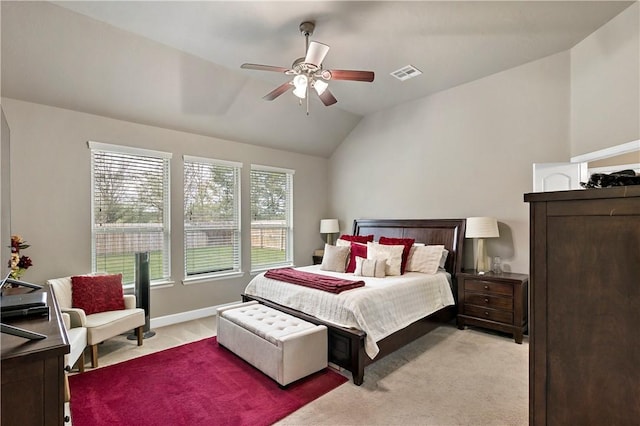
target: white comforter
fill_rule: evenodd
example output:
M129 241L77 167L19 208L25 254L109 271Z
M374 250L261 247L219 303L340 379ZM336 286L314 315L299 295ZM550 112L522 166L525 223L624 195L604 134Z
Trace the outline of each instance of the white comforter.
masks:
M257 296L300 311L339 326L358 329L366 332L365 349L368 356L373 359L380 351L376 342L420 319L446 306L453 305L454 300L450 285L450 274L443 272L432 275L414 272L407 272L401 276L388 276L384 278L371 278L357 277L351 274L321 271L319 265L297 268L305 271L353 280L363 278L366 283L364 287L346 291L337 294L271 279L265 278L263 273L255 277L245 289L245 294Z

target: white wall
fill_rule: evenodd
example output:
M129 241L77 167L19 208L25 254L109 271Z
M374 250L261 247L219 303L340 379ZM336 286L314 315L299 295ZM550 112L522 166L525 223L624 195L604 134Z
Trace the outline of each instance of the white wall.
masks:
M326 185L328 161L324 158L302 155L112 119L53 107L2 98L2 106L11 130L11 163L12 209L11 224L13 232L21 234L32 245L26 253L33 259L33 265L24 275L25 280L39 282L51 278L91 272L90 153L87 140L172 152L171 173L172 278L176 281L172 287L152 290L151 317L157 317L236 301L250 278L248 273L242 278L211 281L183 286L183 238L182 155L186 154L242 162L242 204L249 207L249 172L251 163L295 169L294 194L295 262L299 265L311 264L312 251L323 245L319 230L319 222L327 213L328 197ZM247 272L249 263L249 233L243 234L243 269ZM248 208L243 208L242 221L245 230L249 229L250 213Z
M572 49L525 65L366 117L330 158L331 210L349 229L354 218L438 218L488 215L498 217L501 237L487 242L489 256L499 255L512 271L528 272L528 205L523 203L523 193L530 192L532 162L567 162L573 156L640 139L640 5L636 2ZM472 267L471 244L466 245L465 267Z
M571 156L576 156L640 139L640 4L637 2L571 49Z
M471 216L495 216L499 222L500 238L487 241L488 255L501 256L504 264L514 272L528 272L528 206L523 201L523 194L532 190L532 163L562 161L569 158L569 53L564 52L525 65L366 117L331 157L329 170L331 211L349 228L355 218L463 218ZM471 244L467 244L465 263L467 267L473 266Z
M0 242L2 245L0 249L0 280L3 279L10 270L8 263L11 256L10 240L11 236L10 216L11 212L10 175L10 130L3 111L0 107L0 168Z

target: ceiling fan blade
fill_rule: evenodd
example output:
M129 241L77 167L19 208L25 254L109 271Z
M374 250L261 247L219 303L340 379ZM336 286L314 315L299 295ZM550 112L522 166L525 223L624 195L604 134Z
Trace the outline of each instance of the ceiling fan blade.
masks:
M313 41L309 45L308 50L304 62L312 64L319 67L322 62L326 56L330 48L328 45Z
M291 88L294 86L290 82L286 82L269 93L263 97L263 99L271 101L275 99L279 96L283 94Z
M287 68L274 66L257 64L245 63L241 65L241 68L246 69L257 70L266 71L281 72L283 73L290 70Z
M355 81L372 82L374 79L374 72L370 71L346 70L329 70L332 80L348 80Z
M323 93L318 95L320 96L319 97L326 107L334 104L337 103L337 100L331 92L327 89L325 89Z

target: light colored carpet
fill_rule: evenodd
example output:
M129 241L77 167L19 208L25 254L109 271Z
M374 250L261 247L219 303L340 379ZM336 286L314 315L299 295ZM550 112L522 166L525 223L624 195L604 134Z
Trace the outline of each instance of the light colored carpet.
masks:
M280 425L526 425L528 421L528 339L520 346L507 336L473 328L462 331L451 325L445 325L366 368L364 385L357 387L350 381L300 409L278 423ZM99 361L101 367L178 345L214 336L216 332L215 316L156 329L156 336L145 340L141 348L123 335L108 341L99 346ZM349 379L351 373L343 372Z

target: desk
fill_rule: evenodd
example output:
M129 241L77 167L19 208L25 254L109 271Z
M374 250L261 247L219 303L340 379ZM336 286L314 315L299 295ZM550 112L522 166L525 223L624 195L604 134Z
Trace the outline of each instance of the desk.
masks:
M18 425L22 426L33 425L62 425L64 421L64 355L70 351L68 340L57 302L51 289L45 285L43 290L48 293L47 302L50 308L49 317L15 318L2 320L8 324L47 335L46 339L32 341L7 334L0 334L1 356L1 426ZM11 293L28 291L28 289L17 288L4 290Z

